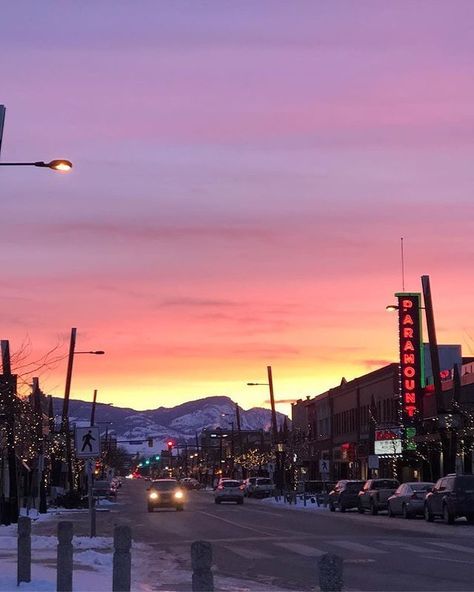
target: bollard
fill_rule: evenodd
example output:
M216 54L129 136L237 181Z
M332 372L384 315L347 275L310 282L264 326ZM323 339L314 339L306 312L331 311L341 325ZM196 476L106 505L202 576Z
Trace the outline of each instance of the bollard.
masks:
M17 586L22 582L31 582L31 519L28 517L19 517L18 522L17 560Z
M191 546L192 582L192 592L214 592L214 586L213 575L211 570L212 562L212 547L211 543L204 541L195 541Z
M321 592L341 592L343 588L343 562L342 558L336 555L327 553L319 559L319 584Z
M113 577L112 588L113 592L130 592L131 586L131 536L131 529L127 526L116 526L114 529L114 544L113 567Z
M73 572L73 547L72 543L73 531L73 523L68 521L62 521L58 523L57 536L58 534L57 559L57 592L72 592Z

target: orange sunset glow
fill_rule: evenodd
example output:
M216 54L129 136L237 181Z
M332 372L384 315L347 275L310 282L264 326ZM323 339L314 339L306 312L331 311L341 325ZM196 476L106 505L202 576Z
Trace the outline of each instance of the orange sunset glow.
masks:
M0 27L0 51L11 58L2 67L1 101L7 108L1 160L5 161L68 158L75 164L67 175L33 168L1 170L2 339L9 339L13 353L29 340L28 360L32 362L56 346L61 360L37 369L43 391L63 395L70 328L78 328L77 350L104 349L107 355L75 358L71 397L90 401L95 388L100 402L140 409L172 405L210 395L228 395L245 408L269 405L267 387L247 387L249 381L266 382L266 365L272 365L278 409L289 414L290 402L398 360L398 315L385 312L402 286L399 238L404 237L407 291L421 292L420 275L430 274L439 343L461 343L466 356L474 352L473 283L470 274L473 251L473 66L461 57L473 50L473 36L459 34L465 20L461 13L446 23L450 7L411 13L396 2L389 11L370 3L361 8L360 27L352 27L351 6L322 12L314 3L305 3L306 19L287 3L260 2L251 9L193 6L183 13L169 5L160 14L144 1L142 10L98 8L93 25L79 5L63 8L30 3L31 17L20 26L20 5L4 7ZM271 5L272 27L265 26Z

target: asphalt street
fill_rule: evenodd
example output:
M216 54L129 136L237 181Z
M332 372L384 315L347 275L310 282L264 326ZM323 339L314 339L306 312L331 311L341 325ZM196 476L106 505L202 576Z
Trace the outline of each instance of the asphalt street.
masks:
M314 590L317 583L317 558L328 552L339 554L344 558L345 585L348 590L379 591L474 591L474 527L462 521L450 526L441 522L427 523L421 518L416 520L390 519L384 514L378 516L360 515L356 512L334 513L324 510L317 511L281 508L256 500L247 500L243 506L232 504L215 505L212 492L189 492L184 513L166 509L148 513L146 506L146 481L132 481L125 484L120 491L119 504L109 512L98 513L98 534L110 536L115 523L131 525L134 539L171 553L187 567L190 562L190 544L197 539L212 542L216 572L224 576L245 579L252 590L258 591L259 585L270 584L282 589L299 590ZM87 534L87 517L82 515L75 529L77 533Z

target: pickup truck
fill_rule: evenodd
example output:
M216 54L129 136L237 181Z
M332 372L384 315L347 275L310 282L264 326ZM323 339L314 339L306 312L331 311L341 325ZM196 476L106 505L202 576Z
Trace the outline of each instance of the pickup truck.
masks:
M398 481L394 479L369 479L364 485L362 489L359 493L358 506L359 513L363 513L368 509L372 515L377 515L378 511L387 510L388 508L388 499L400 485Z

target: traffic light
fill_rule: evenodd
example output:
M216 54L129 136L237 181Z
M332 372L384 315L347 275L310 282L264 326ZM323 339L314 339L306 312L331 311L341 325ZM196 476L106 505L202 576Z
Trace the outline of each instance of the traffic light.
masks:
M150 464L150 460L147 459L145 462L146 465L149 465Z
M153 438L148 438L148 447L153 447Z
M169 440L167 443L168 448L168 452L171 454L173 446L173 441Z
M159 461L160 460L160 456L158 455L156 455L155 458L156 461Z

